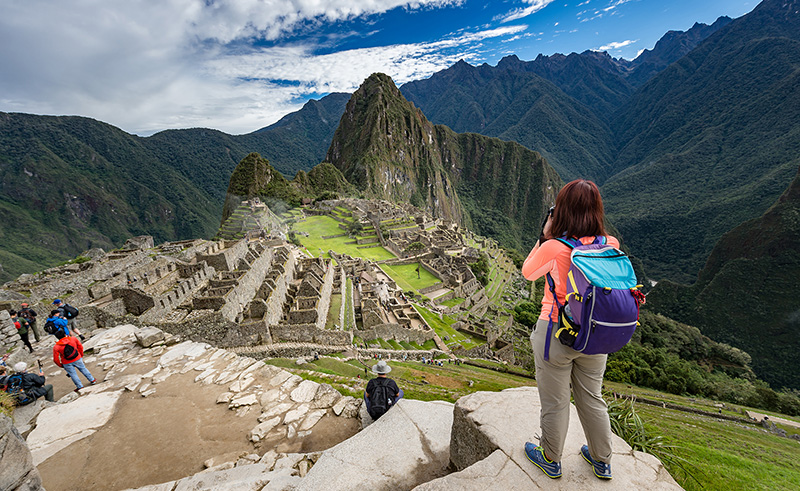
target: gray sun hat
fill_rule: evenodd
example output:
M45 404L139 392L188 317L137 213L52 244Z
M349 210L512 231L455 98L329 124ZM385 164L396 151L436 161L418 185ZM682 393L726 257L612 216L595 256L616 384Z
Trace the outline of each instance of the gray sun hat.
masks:
M27 363L23 361L20 361L14 365L14 371L19 373L25 371L27 367Z
M382 360L372 367L372 371L377 374L387 374L393 369L386 363L387 362Z

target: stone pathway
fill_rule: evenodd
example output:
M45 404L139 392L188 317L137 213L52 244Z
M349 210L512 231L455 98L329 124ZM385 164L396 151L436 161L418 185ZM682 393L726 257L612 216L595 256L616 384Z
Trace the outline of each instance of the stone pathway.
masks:
M146 483L161 476L185 476L194 474L204 466L222 470L257 462L271 449L278 459L289 449L322 450L352 435L360 426L358 415L362 400L344 396L328 385L306 380L274 366L201 343L186 341L169 346L164 333L157 329L125 325L96 333L85 343L87 365L102 383L84 388L80 396L70 391L55 404L38 402L39 414L25 418L32 421L27 443L47 489L122 489ZM48 379L63 385L71 382L51 363L45 369Z
M774 416L768 415L754 411L746 411L747 416L752 419L756 421L761 421L766 418L770 421L790 426L797 428L800 428L800 422L790 420Z

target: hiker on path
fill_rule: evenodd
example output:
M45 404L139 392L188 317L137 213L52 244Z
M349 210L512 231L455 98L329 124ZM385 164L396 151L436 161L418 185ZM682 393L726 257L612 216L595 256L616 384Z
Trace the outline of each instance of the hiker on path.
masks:
M24 345L28 347L30 354L34 351L30 343L28 334L29 330L29 323L27 319L18 315L17 311L13 310L10 310L9 313L18 333L24 344Z
M46 400L52 402L54 401L52 384L45 384L46 380L42 369L39 370L39 374L29 373L26 370L28 365L24 362L19 362L14 365L15 372L22 375L22 389L27 395L34 399L44 396Z
M44 331L55 336L56 332L63 331L65 335L70 335L67 319L63 318L61 312L58 310L52 310L49 317L45 320Z
M551 329L548 341L548 324L558 325L558 309L549 288L544 290L541 313L531 335L531 341L534 353L536 377L541 404L540 420L541 434L539 445L525 443L527 458L551 478L561 477L561 459L569 423L570 399L570 384L575 404L588 444L581 447L581 454L592 466L596 477L611 480L612 435L607 407L601 393L607 354L586 355L562 344L555 336L557 329ZM592 181L578 179L567 184L560 190L543 226L542 234L522 266L522 273L528 280L533 281L549 273L554 281L558 305L565 305L567 275L570 268L570 248L558 240L548 240L562 237L579 239L584 244L592 243L597 236L605 236L603 203L599 190ZM607 243L619 248L619 240L607 235ZM545 359L545 351L549 347L549 359Z
M79 337L81 341L85 341L85 338L78 329L76 319L78 315L78 309L64 302L59 299L55 299L53 303L59 311L62 317L67 320L69 329L73 333Z
M404 396L403 390L398 387L395 381L386 376L393 369L384 361L382 360L372 367L372 371L378 376L369 381L365 391L364 398L368 412L375 421L384 414Z
M36 324L36 320L37 314L34 310L30 308L28 303L21 303L21 307L18 313L21 316L26 318L30 326L30 330L33 334L36 342L40 342L40 334L37 328Z
M71 336L67 336L63 331L59 330L55 335L58 339L53 348L53 360L56 365L65 369L70 378L76 386L75 392L78 392L84 387L78 376L76 371L80 371L91 385L95 384L96 380L85 366L82 359L83 355L83 346L78 338Z

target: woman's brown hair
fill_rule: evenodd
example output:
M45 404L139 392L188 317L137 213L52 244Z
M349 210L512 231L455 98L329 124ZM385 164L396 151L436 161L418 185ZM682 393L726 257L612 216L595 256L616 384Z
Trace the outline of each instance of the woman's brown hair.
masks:
M604 210L601 196L598 187L591 180L577 179L565 185L559 192L557 196L550 229L550 234L554 239L565 236L579 238L587 236L598 236L605 235L604 222Z

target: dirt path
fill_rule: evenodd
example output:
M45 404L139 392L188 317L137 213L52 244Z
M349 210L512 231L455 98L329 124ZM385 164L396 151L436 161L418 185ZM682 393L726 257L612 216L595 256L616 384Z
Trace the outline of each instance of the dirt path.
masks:
M757 421L762 421L766 417L770 421L781 424L794 427L796 428L800 428L800 423L795 421L790 420L753 411L746 411L747 415L751 418Z
M38 465L45 489L52 491L67 490L120 490L175 480L200 472L206 459L214 458L217 463L235 460L241 455L256 453L260 455L273 448L279 452L312 452L326 449L356 433L359 428L356 420L344 422L339 418L323 418L307 438L288 440L284 438L262 441L256 446L248 440L248 434L258 423L260 409L254 408L243 415L228 409L227 404L217 404L216 399L226 388L215 384L205 385L193 382L198 372L192 371L185 374L173 374L157 386L156 392L145 398L136 391L123 394L110 421L92 435L76 442ZM48 383L53 383L56 401L74 389L71 380L52 362L51 345L43 342L34 353L44 364ZM122 373L116 372L115 377L146 373L155 367L155 362L129 365ZM100 383L105 380L105 373L97 364L94 356L88 355L85 360L87 367Z

